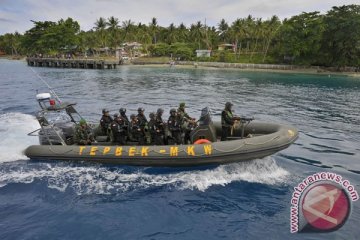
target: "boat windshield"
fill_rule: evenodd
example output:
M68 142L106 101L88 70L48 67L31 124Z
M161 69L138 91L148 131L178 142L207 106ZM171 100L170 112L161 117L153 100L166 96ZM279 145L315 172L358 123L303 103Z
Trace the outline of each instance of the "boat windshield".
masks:
M58 111L60 112L46 112L44 115L44 116L50 124L59 123L71 122L71 118L70 117L67 113L63 111Z

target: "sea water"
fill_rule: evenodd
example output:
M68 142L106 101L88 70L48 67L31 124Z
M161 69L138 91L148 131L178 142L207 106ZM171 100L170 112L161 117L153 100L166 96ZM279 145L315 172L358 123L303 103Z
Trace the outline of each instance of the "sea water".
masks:
M251 72L247 71L172 67L122 66L112 70L58 69L52 68L29 68L24 61L0 60L0 239L260 239L355 239L359 237L360 206L359 201L353 202L351 214L342 228L330 233L290 234L290 200L295 187L307 176L319 172L334 172L349 180L360 193L360 93L360 78L333 75ZM128 116L139 107L144 107L146 116L160 107L165 109L164 120L168 117L170 108L177 108L180 102L186 102L188 114L198 119L202 107L210 106L214 120L219 120L225 102L232 101L236 115L251 117L261 121L295 125L300 131L299 139L287 149L268 157L247 162L224 165L187 168L162 168L119 166L87 163L30 161L22 153L27 146L38 143L38 138L26 135L39 128L35 115L39 107L35 98L36 93L49 91L40 78L46 81L57 93L63 101L77 102L77 109L88 122L99 122L102 108L109 108L112 114L117 112L120 107L126 107Z

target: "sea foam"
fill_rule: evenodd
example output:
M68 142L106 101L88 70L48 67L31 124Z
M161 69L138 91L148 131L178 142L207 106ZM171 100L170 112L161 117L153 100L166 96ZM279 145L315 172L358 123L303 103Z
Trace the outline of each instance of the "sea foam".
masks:
M23 153L27 146L40 143L37 137L28 136L27 134L39 128L39 124L34 116L20 113L6 113L0 115L0 163L5 162L10 162L18 160L23 160L27 158Z
M0 186L4 186L10 183L21 183L28 184L35 180L39 180L47 182L48 187L59 191L72 190L78 195L99 194L113 194L132 191L139 191L151 188L166 187L170 189L204 191L213 186L224 186L233 182L243 181L257 183L272 185L281 184L286 181L289 174L287 171L277 165L275 160L271 157L261 159L257 159L249 162L221 165L211 169L195 169L165 173L146 173L146 168L135 168L130 172L121 167L112 167L100 165L91 165L87 164L83 166L76 165L66 162L60 162L55 164L36 162L16 167L6 167L4 166L0 168Z

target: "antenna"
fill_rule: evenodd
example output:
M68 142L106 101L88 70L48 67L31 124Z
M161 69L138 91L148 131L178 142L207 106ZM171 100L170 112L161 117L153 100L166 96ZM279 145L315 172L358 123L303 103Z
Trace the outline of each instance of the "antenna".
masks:
M35 71L30 67L31 71L47 86L50 91L50 92L61 105L61 99L59 97L50 85Z

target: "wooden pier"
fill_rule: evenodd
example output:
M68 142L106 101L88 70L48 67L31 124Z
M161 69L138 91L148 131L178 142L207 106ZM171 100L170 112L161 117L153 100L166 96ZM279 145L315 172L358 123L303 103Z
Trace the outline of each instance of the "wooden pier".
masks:
M119 61L99 60L91 59L72 59L50 58L37 58L29 57L28 56L27 61L28 66L41 67L45 67L66 68L72 68L93 69L115 69L117 65L121 64L120 63Z

